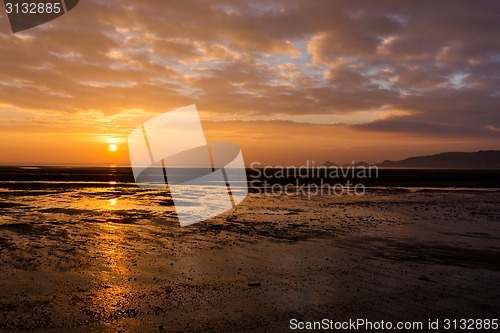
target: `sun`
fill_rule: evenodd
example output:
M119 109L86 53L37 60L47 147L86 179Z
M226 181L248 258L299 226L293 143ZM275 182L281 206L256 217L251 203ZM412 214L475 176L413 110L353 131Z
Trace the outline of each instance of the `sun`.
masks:
M113 152L115 152L117 150L117 146L115 144L111 144L110 146L109 144L109 150Z

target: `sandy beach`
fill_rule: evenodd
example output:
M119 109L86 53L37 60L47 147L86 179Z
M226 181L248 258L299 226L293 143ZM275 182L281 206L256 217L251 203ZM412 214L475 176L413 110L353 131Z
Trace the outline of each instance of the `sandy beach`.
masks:
M0 331L61 332L193 332L207 331L284 332L290 330L290 320L317 321L327 318L337 321L362 318L389 321L427 321L433 318L495 318L500 312L500 267L499 192L481 191L426 191L385 189L372 191L363 196L319 196L309 199L299 196L250 195L238 208L235 216L226 215L186 228L180 228L169 209L155 211L125 210L127 199L89 212L76 208L44 208L29 200L14 202L4 195L2 221L0 228ZM110 193L102 192L91 199L108 203Z

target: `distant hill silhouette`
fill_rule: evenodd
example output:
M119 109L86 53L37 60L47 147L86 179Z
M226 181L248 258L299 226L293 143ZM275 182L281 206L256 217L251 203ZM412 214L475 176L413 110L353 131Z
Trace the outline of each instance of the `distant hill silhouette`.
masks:
M398 161L392 161L388 160L376 165L380 167L401 168L428 168L451 169L500 169L500 151L488 150L489 151L469 152L449 152L426 156L412 157Z

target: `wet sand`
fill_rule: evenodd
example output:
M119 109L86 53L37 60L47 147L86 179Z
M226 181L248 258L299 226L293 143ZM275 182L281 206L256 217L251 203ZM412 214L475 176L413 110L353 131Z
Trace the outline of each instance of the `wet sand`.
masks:
M317 196L310 199L298 196L251 195L239 206L235 216L226 215L186 228L180 228L169 209L152 214L147 211L103 208L88 212L78 206L49 208L7 199L1 202L0 251L0 331L61 332L191 332L209 331L282 332L289 331L290 318L306 321L359 319L394 321L410 320L426 322L430 318L498 318L500 311L500 193L481 191L427 191L385 190L372 192L360 197Z

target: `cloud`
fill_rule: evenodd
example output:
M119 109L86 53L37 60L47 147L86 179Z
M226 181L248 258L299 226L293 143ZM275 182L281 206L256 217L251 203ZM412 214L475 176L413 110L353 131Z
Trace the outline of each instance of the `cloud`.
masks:
M311 120L321 116L338 116L350 123L357 122L352 131L377 131L390 135L405 130L412 134L450 136L495 136L492 128L500 128L500 93L500 40L495 32L500 31L500 3L455 0L433 1L408 1L286 0L224 0L212 2L195 0L177 1L87 0L66 15L45 25L17 34L11 34L5 16L0 18L0 104L11 109L29 112L41 122L50 122L56 114L59 123L72 126L88 114L95 114L87 121L101 127L100 119L129 114L129 110L142 110L149 114L156 114L195 102L202 113L222 119L269 118Z
M486 137L500 139L500 135L494 127L488 126L482 129L471 129L471 128L459 125L447 124L434 124L426 122L395 120L378 120L364 124L352 125L351 128L365 131L380 132L393 132L402 133L425 134L432 137L456 137L454 138Z

